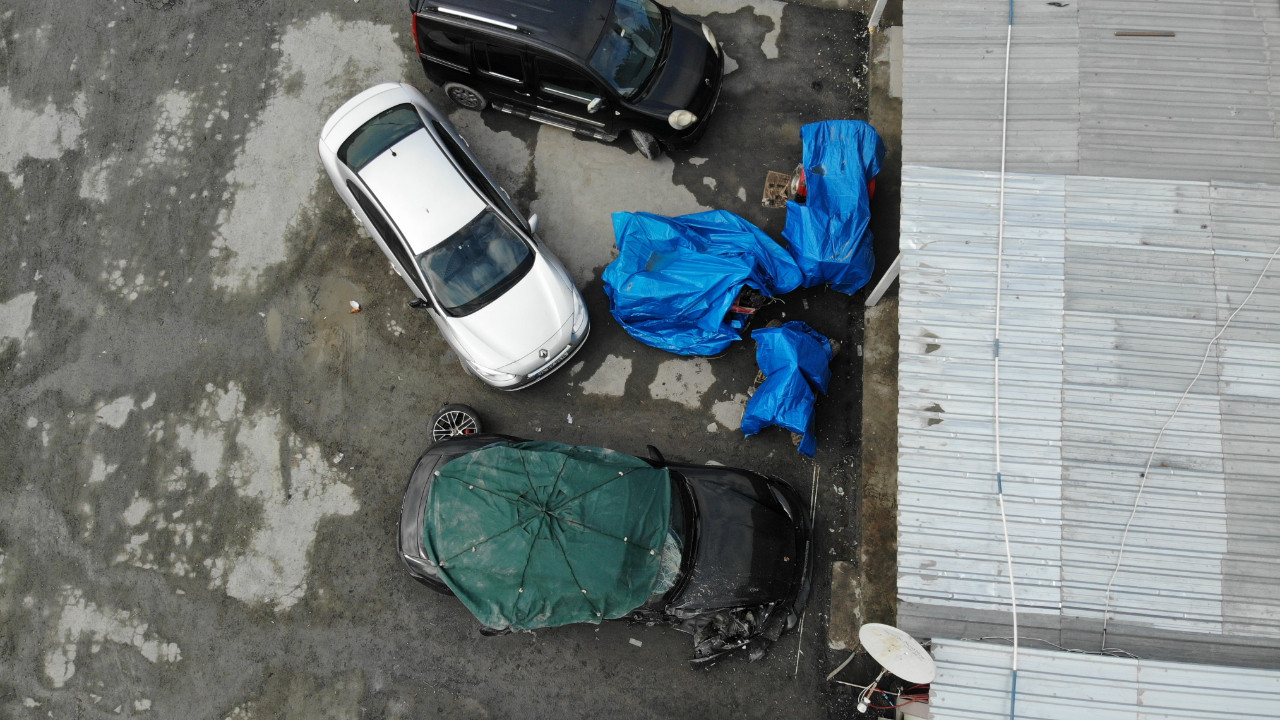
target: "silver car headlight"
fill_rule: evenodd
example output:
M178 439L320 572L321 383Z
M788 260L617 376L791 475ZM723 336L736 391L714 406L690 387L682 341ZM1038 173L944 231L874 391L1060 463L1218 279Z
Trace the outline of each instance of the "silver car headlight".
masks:
M677 130L685 129L697 121L697 116L688 110L681 109L672 112L668 118L668 122L671 127Z
M510 384L516 381L519 376L501 371L486 368L476 365L470 365L471 369L478 375L489 382L500 385Z
M716 38L712 30L705 24L701 25L704 36L713 49L719 52L719 46Z
M588 317L588 313L585 303L579 294L574 292L574 308L571 327L573 336L577 336L586 328Z

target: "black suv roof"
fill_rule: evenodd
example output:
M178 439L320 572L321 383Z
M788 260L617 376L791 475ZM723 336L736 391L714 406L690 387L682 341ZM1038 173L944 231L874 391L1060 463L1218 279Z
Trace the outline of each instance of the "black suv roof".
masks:
M526 34L578 57L586 57L594 47L615 0L410 0L410 7L416 13L431 15L439 8L447 8L518 26L520 34ZM445 15L444 17L478 27L486 27L483 23Z

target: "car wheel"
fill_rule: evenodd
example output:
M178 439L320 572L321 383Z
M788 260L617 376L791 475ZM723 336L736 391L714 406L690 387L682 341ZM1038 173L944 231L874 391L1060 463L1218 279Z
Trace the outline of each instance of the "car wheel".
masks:
M466 405L460 404L448 404L441 408L432 418L431 423L432 440L437 442L451 437L481 433L481 425L479 417L473 409Z
M485 97L477 91L465 85L457 83L449 83L444 86L445 92L451 100L461 107L471 110L481 111L488 105Z
M651 133L633 129L629 131L632 140L640 154L647 159L653 160L661 156L663 151L662 147L656 138Z

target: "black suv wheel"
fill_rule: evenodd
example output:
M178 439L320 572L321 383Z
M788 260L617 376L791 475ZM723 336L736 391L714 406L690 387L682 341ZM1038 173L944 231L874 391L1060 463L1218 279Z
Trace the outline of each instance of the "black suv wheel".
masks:
M477 91L465 85L458 83L449 83L444 86L444 90L451 100L461 107L478 112L484 109L488 103L485 97Z
M633 129L629 131L632 140L638 151L644 158L652 160L661 156L663 151L662 147L658 140L650 133Z

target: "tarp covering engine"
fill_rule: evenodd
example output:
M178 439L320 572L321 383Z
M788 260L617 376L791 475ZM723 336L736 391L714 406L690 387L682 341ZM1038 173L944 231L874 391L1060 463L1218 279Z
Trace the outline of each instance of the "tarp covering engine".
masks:
M808 199L802 204L789 200L783 235L789 244L789 250L804 274L804 287L828 284L840 292L852 294L868 282L874 269L873 237L870 228L870 203L868 184L879 172L885 148L876 130L866 122L850 120L830 120L806 125L801 128L804 177Z
M541 442L503 443L491 445L445 464L434 479L424 520L423 543L441 578L482 624L495 629L530 629L618 618L641 606L656 589L671 511L671 481L667 470L654 468L639 459L609 450Z
M793 321L776 328L765 328L753 331L751 336L757 343L756 361L765 379L748 400L740 428L747 437L772 424L803 435L798 450L810 458L816 453L817 441L813 426L817 392L825 393L831 377L829 366L833 351L830 340L804 322Z
M612 314L630 335L646 344L682 355L715 355L740 338L740 331L725 319L744 284L770 296L794 290L803 280L799 269L788 253L765 233L742 218L728 211L710 211L672 218L646 213L614 213L613 222L619 255L604 271L603 278Z

